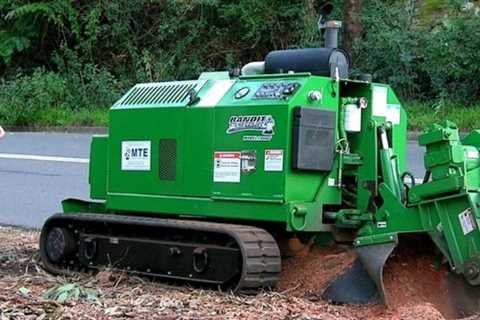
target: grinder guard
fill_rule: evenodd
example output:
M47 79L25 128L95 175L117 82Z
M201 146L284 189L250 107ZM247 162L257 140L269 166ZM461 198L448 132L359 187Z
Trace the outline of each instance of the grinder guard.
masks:
M334 303L345 304L384 303L388 305L388 297L383 282L383 268L388 258L396 246L396 242L383 244L360 247L356 250L358 257L351 268L337 278L324 292L322 296L325 299Z

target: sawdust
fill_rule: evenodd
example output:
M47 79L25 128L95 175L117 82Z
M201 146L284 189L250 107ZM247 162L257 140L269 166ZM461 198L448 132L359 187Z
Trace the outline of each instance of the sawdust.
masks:
M392 308L409 308L420 305L428 305L435 308L445 316L452 319L455 315L455 311L449 299L446 280L448 272L445 266L435 266L435 256L417 249L416 247L404 247L398 249L389 259L384 270L384 283L388 294L387 298Z
M182 287L175 287L143 278L106 270L93 277L85 274L64 278L54 277L43 271L39 266L37 250L38 232L0 227L0 301L0 319L178 319L326 319L444 319L439 310L438 302L430 302L426 290L420 291L417 299L416 291L420 288L403 289L406 283L400 283L393 289L403 293L394 302L399 305L389 309L379 306L344 306L332 305L320 300L319 295L334 278L352 263L355 256L351 250L339 247L327 248L313 248L309 254L300 259L285 259L283 277L276 292L262 292L254 296L236 295L198 288ZM98 299L92 302L84 299L75 299L61 302L45 299L44 294L48 289L64 283L73 283L80 288L88 288L96 292ZM410 286L412 281L402 270L416 267L430 261L424 259L399 263L393 258L394 266L388 268L387 281L407 281ZM431 271L429 266L424 272Z
M435 249L429 240L422 237L407 237L402 239L401 244L390 257L384 269L384 279L389 307L372 306L364 310L357 309L355 314L370 317L383 317L395 319L413 319L417 317L436 319L444 317L449 319L453 319L464 314L471 314L473 306L467 306L478 304L479 295L478 291L466 300L458 296L459 291L452 287L451 274L444 265L439 263L439 257L434 254ZM282 277L277 287L280 292L314 301L318 300L325 289L338 275L349 269L356 257L354 251L348 247L335 246L326 248L313 247L307 254L303 251L294 258L289 257L283 260ZM452 299L453 291L456 298Z
M287 292L291 295L299 297L309 297L313 298L320 295L324 288L339 274L350 266L356 257L354 251L349 249L344 249L340 247L329 247L325 248L317 247L313 247L308 254L303 254L299 256L285 258L282 262L282 276L277 288L281 292Z
M350 307L357 316L369 318L410 319L433 319L454 318L456 313L449 302L445 282L446 267L438 268L433 265L435 257L423 250L407 250L402 246L389 260L384 271L384 280L389 300L389 307L375 306L369 306L368 308ZM313 247L307 255L303 254L295 257L291 257L283 260L282 277L278 286L278 290L297 297L301 297L313 301L317 301L327 286L340 274L349 269L356 257L354 250L348 247L333 246L325 248Z
M431 304L420 304L422 305L407 306L399 308L396 313L392 315L391 319L406 320L428 319L431 320L440 320L445 319L441 313Z

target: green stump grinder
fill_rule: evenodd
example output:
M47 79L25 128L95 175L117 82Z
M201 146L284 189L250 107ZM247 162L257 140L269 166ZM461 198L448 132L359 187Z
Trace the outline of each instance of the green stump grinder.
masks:
M227 72L203 72L197 80L137 84L110 108L108 135L94 135L91 144L89 176L91 201L67 199L62 202L64 212L51 216L43 226L40 242L41 257L46 270L56 274L92 270L108 267L159 278L209 285L239 292L251 292L276 286L281 270L281 255L278 244L281 239L326 234L348 236L359 255L351 270L337 279L323 294L326 299L339 303L389 302L382 279L384 265L403 234L423 234L431 238L454 275L461 275L471 287L480 285L480 232L478 226L480 215L480 129L461 138L455 124L448 122L428 128L419 138L419 144L426 149L424 160L426 172L423 183L416 184L412 175L406 171L407 116L392 88L385 84L373 83L366 74L354 79L349 77L350 61L348 53L337 47L337 35L341 22L320 20L326 47L269 52L264 61L247 63L236 77Z

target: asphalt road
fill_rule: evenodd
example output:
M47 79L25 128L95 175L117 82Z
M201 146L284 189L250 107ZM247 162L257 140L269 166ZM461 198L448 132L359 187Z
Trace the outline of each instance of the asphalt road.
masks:
M40 227L48 216L62 210L60 205L62 198L75 197L87 198L89 193L88 184L88 163L66 162L41 160L7 159L0 157L0 223L30 227ZM33 133L7 133L5 137L0 140L0 154L46 156L69 157L85 159L89 157L89 147L91 135L81 134Z
M61 210L60 204L61 200L69 197L88 198L89 191L88 184L88 164L85 160L89 158L89 146L92 135L86 134L37 133L7 133L6 137L0 140L0 224L17 225L27 227L39 228L48 216ZM409 143L408 150L408 169L418 177L423 177L423 149L413 143Z

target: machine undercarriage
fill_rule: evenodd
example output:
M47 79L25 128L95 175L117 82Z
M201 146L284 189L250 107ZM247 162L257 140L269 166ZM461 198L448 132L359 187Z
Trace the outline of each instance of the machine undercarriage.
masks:
M265 231L255 227L188 220L166 219L85 213L83 214L58 214L51 217L46 223L42 231L40 252L47 270L53 273L60 274L67 272L103 268L107 267L112 269L125 270L142 275L181 281L195 282L240 292L250 292L264 288L272 288L278 280L281 269L281 260L279 248L271 235Z

